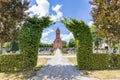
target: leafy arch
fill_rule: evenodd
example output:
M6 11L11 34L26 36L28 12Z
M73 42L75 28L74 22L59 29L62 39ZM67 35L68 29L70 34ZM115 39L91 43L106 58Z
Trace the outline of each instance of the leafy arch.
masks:
M51 22L49 17L46 17L38 18L34 16L33 18L28 17L25 21L22 28L19 33L19 40L20 46L19 44L20 48L20 53L24 56L23 58L27 59L26 62L27 60L29 64L28 65L29 68L31 65L31 68L35 67L37 63L38 50L39 44L40 39L42 34L43 29L48 27L52 24L52 20Z
M34 16L34 17L31 18L29 17L24 20L24 23L22 27L19 32L19 40L20 54L14 54L4 55L0 55L0 71L12 71L25 70L32 69L36 66L37 62L38 50L38 46L39 40L41 37L41 36L43 29L48 27L52 24L52 20L51 22L49 17L46 17L38 18Z
M22 54L5 55L0 55L0 71L5 71L22 70L33 69L36 65L37 64L38 48L39 38L40 40L43 29L48 27L53 24L49 17L44 17L40 18L40 19L36 17L31 17L33 18L27 17L29 18L26 18L22 27L19 33L19 39L20 53ZM80 21L77 20L72 18L69 20L68 21L65 17L62 21L62 22L73 34L75 38L76 42L77 50L76 48L77 55L77 59L78 67L81 69L104 69L108 68L109 63L108 59L108 55L100 55L92 54L92 38L90 30L88 26L84 22L80 20Z
M88 69L88 66L90 66L90 61L89 63L90 59L90 55L92 54L92 38L90 30L88 26L88 25L85 24L82 20L78 21L78 20L72 18L69 20L68 21L65 17L62 21L62 22L73 34L75 38L76 44L77 50L76 48L77 55L77 59L78 67L81 69Z

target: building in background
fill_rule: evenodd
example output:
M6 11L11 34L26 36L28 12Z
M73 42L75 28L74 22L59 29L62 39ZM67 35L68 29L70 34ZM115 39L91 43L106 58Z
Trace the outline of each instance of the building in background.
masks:
M57 28L56 33L56 39L54 40L53 47L54 48L56 49L59 48L61 49L62 47L62 40L60 38L60 30L61 29Z

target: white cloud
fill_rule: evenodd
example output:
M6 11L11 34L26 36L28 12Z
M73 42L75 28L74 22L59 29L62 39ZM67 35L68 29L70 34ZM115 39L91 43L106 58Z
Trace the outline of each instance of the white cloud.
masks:
M45 38L41 39L41 42L44 43L48 43L48 38Z
M36 4L38 5L33 5L33 6L29 8L29 10L25 11L30 13L29 16L31 17L35 15L37 15L39 17L46 16L50 16L51 17L51 21L52 20L55 22L60 20L63 16L63 14L60 10L62 6L62 5L57 4L56 6L52 7L52 9L56 14L57 15L50 14L52 15L49 14L50 4L48 1L49 0L36 0Z
M46 38L41 39L41 42L44 43L51 44L52 42L52 40L51 40L46 37Z
M48 43L48 44L53 42L47 38L49 37L47 37L50 33L54 32L54 30L50 28L48 30L44 32L44 30L42 34L41 41L43 43Z
M58 5L60 4L56 5L55 7L52 7L52 10L56 12L59 12L59 8L60 9L62 5Z
M69 42L71 40L69 39L74 39L74 37L72 33L68 33L70 34L61 34L61 38L64 42L65 41Z
M95 23L92 21L91 21L87 24L90 26L91 26Z
M55 31L52 29L48 29L47 31L42 33L42 39L46 37L51 33Z
M30 12L30 15L28 16L32 16L31 17L35 15L39 16L37 17L45 16L49 15L49 5L50 5L48 1L46 0L36 0L37 5L32 5L34 6L30 7L28 11L25 12Z
M51 20L55 21L55 22L60 20L63 16L63 14L60 10L62 6L62 5L57 4L55 7L52 7L52 10L56 12L56 15L51 15L50 18L51 16Z

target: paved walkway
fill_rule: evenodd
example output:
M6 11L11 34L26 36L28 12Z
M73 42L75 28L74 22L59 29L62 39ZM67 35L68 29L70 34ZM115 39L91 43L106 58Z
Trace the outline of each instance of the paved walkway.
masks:
M52 59L48 61L46 65L41 69L39 69L41 70L37 72L37 76L34 77L30 80L97 80L99 79L92 78L83 74L84 73L78 70L77 69L74 64L73 64L70 62L69 61L66 57L63 57L60 50L58 49L57 48L55 55Z

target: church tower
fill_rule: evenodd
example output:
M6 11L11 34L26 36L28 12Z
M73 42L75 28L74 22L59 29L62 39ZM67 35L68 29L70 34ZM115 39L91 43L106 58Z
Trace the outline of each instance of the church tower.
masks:
M56 39L54 41L53 48L57 49L58 48L62 48L62 40L60 38L60 32L59 28L57 28L56 33Z

